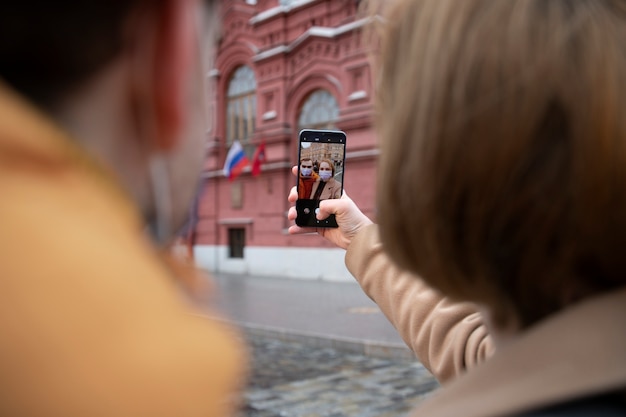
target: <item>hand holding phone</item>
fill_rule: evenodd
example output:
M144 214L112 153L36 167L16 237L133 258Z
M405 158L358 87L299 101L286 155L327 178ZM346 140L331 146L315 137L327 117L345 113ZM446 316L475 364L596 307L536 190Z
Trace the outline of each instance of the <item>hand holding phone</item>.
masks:
M302 227L338 227L334 214L323 220L317 220L316 215L321 200L341 198L343 188L346 136L344 132L329 130L313 130L305 129L300 132L299 137L298 171L296 211L297 211L296 224Z

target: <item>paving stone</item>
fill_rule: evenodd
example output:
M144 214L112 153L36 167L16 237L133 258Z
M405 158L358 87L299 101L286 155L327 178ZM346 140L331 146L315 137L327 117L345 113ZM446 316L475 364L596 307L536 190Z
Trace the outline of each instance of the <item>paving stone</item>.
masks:
M327 347L319 348L300 342L277 340L269 336L247 335L253 357L251 378L243 399L239 417L392 417L407 416L410 410L439 385L431 374L417 361L407 358L388 359L361 355Z

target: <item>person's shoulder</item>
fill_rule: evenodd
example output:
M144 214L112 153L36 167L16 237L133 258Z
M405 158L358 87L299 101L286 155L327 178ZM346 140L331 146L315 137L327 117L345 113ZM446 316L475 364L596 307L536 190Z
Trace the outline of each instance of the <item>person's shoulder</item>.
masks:
M626 400L625 393L612 393L579 399L554 405L549 407L531 411L521 414L516 415L516 417L586 417L591 416L596 417L626 417Z

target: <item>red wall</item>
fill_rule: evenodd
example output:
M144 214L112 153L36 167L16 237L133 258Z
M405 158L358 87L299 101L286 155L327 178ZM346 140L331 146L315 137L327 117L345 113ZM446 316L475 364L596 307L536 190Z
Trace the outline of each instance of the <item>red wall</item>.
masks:
M325 88L337 99L340 110L337 127L346 132L348 138L344 183L345 190L369 216L374 216L376 145L371 123L372 112L371 77L367 51L361 39L362 22L357 18L357 3L353 0L319 0L291 2L298 7L280 6L278 0L259 0L254 6L243 0L222 1L222 33L214 68L208 76L216 99L210 105L213 126L208 142L204 176L206 180L199 207L199 221L196 228L196 245L227 245L227 228L234 225L246 228L246 246L276 246L331 247L318 236L290 236L286 233L288 204L286 198L290 188L296 183L289 168L297 162L297 119L304 100L313 90ZM248 170L231 183L221 174L227 150L225 139L225 99L230 77L241 64L254 69L257 85L256 129L252 141L256 144L265 141L267 160L259 177L253 177ZM232 187L242 187L243 207L236 209L231 207ZM276 112L276 117L262 120L268 112ZM270 108L267 104L268 95L274 96Z

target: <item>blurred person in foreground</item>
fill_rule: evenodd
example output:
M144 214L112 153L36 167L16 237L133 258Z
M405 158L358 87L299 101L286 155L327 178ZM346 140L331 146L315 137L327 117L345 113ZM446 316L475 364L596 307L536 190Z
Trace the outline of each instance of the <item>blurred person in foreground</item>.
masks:
M0 314L1 416L225 416L233 411L233 396L242 386L245 353L237 335L220 321L202 316L192 308L177 279L194 272L167 258L162 251L185 217L199 176L204 138L202 73L200 19L208 6L195 0L107 0L86 2L76 1L4 2L0 8L0 290L4 297Z
M334 212L340 228L317 230L321 235L347 250L346 265L369 296L373 298L422 361L444 383L441 390L416 408L415 416L626 416L626 256L626 21L626 3L621 0L460 0L395 0L385 12L380 44L377 126L381 141L377 202L379 226L371 224L348 197L320 202L319 220ZM311 232L292 225L290 233ZM297 199L293 190L288 200Z

